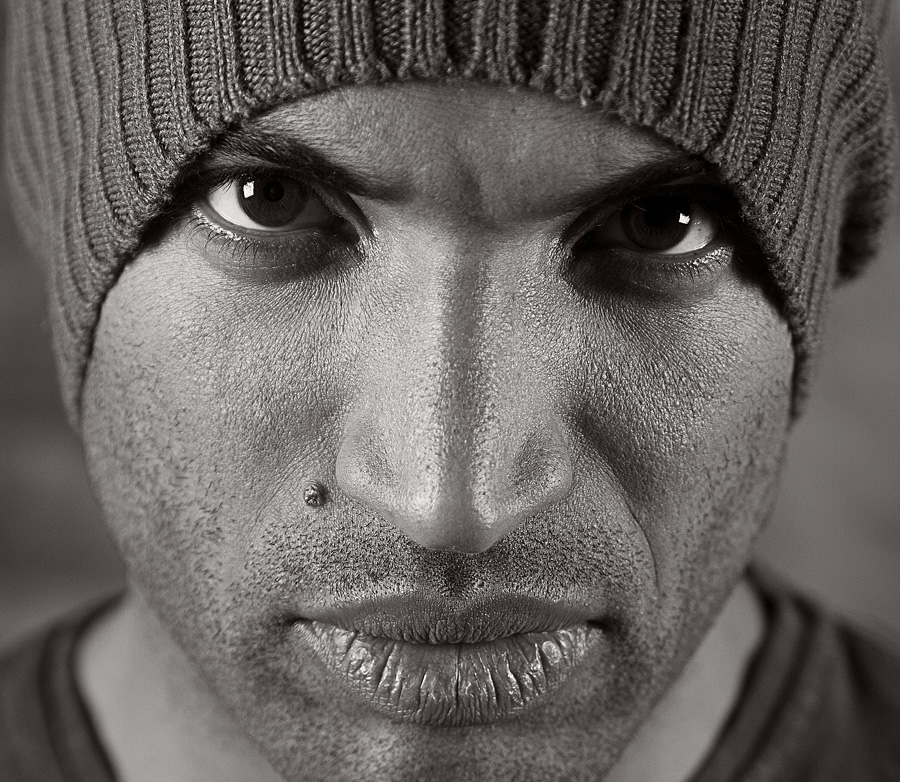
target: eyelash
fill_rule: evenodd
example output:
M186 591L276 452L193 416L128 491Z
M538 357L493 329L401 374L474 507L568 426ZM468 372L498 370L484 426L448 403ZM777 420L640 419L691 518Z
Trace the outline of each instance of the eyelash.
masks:
M733 239L741 230L736 203L730 193L713 185L688 184L657 188L624 198L588 220L581 237L570 246L568 265L574 276L590 287L623 287L651 293L655 290L694 285L715 277L720 270L734 261ZM298 274L314 274L334 265L361 260L363 239L355 232L352 237L334 230L310 228L285 233L269 232L257 235L249 231L232 231L209 218L198 204L215 188L239 178L280 175L300 180L336 214L336 221L349 222L338 214L341 202L324 188L289 172L265 168L218 171L197 175L185 198L190 205L187 222L188 238L203 241L202 251L230 273L251 280L280 281ZM649 196L680 197L699 204L719 222L723 239L713 247L677 255L646 253L623 248L605 248L598 251L579 253L577 247L584 237L601 228L635 200Z
M338 260L346 260L348 250L358 251L359 237L343 235L337 230L314 228L282 233L276 232L255 233L249 230L233 231L211 219L200 205L213 189L237 179L280 175L301 181L335 213L338 200L298 175L276 169L260 168L249 168L196 175L180 201L183 206L187 206L187 237L189 241L202 241L202 250L217 266L234 275L256 281L262 277L266 282L275 282L292 278L296 274L312 274L320 272ZM341 215L335 214L335 222L342 221Z
M187 225L189 239L202 239L204 252L227 252L229 256L228 263L238 270L245 269L296 270L298 257L313 258L319 257L333 249L328 239L319 232L307 230L295 237L290 236L258 238L249 234L239 235L212 222L197 208L189 215ZM290 262L284 260L285 256L295 259Z
M688 288L713 281L719 273L734 264L737 249L746 231L740 219L737 201L726 189L710 184L677 184L652 189L625 197L582 223L581 237L570 245L568 264L574 279L591 292L599 290L625 290L653 296L682 293ZM579 252L579 245L592 231L600 229L629 205L644 197L678 197L700 205L719 223L719 241L698 250L675 255L641 252L619 246Z
M604 287L643 293L652 297L677 293L684 293L686 288L694 288L696 293L702 292L704 282L713 282L720 272L729 267L735 258L732 248L728 244L716 246L713 250L698 251L687 257L674 256L675 260L668 259L649 263L645 260L639 260L629 250L610 250L606 263L608 267L615 265L614 271L608 268L600 270L600 274L591 276L604 276Z

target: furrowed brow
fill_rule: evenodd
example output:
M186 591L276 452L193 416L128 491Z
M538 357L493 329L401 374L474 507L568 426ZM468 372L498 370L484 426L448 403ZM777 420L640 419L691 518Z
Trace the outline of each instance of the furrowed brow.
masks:
M614 174L606 180L572 194L572 209L583 208L600 203L610 203L636 197L654 189L691 177L707 177L712 182L718 181L709 167L704 161L682 154L643 162L620 173Z
M251 125L239 129L223 138L200 164L196 173L203 179L220 172L226 174L251 168L275 169L290 173L301 179L338 189L350 195L384 201L395 201L403 198L406 188L401 183L391 182L375 172L358 170L339 162L288 132L270 130ZM636 197L650 190L690 177L704 176L716 183L716 177L704 161L679 152L648 150L647 159L633 166L621 165L618 170L566 195L556 208L573 211ZM601 168L609 166L609 161L602 161Z
M206 173L222 170L236 170L256 165L285 171L296 175L300 178L311 180L342 190L348 194L367 198L387 200L397 197L399 188L370 172L359 172L340 164L309 145L292 136L251 127L238 130L222 139L200 165L200 170Z

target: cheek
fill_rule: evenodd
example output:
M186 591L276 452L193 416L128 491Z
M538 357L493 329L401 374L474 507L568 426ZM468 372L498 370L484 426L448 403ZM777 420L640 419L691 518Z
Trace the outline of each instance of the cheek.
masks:
M577 368L568 391L584 476L606 476L605 480L582 486L583 495L630 518L646 540L661 612L670 616L662 625L672 630L688 619L698 628L714 613L747 563L751 544L766 518L776 489L790 415L793 354L788 327L755 285L734 276L723 281L715 296L681 309L618 301L572 315L582 326L571 344L568 361Z
M145 252L125 272L104 303L84 393L83 431L90 473L105 516L128 564L131 578L159 610L190 633L193 622L218 623L225 612L224 597L257 566L252 555L269 501L276 496L302 497L304 487L316 479L330 483L330 464L323 456L333 441L335 413L340 395L335 386L345 374L345 358L332 336L342 333L339 311L327 323L313 302L286 288L261 289L239 297L189 254L163 247ZM310 512L301 502L293 502L294 513ZM201 635L219 630L209 626ZM293 522L305 527L302 516Z
M434 577L434 562L395 529L351 507L318 512L303 505L303 488L314 479L331 485L345 407L359 385L354 377L372 304L363 285L337 296L308 285L241 288L216 276L189 254L163 247L143 253L110 292L99 324L84 395L84 438L94 488L135 583L184 646L216 671L266 669L246 662L275 623L294 595L365 594ZM569 585L622 621L621 659L662 676L695 644L739 576L775 488L789 414L792 355L788 330L755 287L733 278L704 303L666 308L621 302L590 306L564 293L536 298L539 323L524 318L525 337L540 350L532 374L565 417L576 479L568 498L519 528L478 561L483 570L471 575L528 592L552 594ZM652 676L621 676L623 687Z

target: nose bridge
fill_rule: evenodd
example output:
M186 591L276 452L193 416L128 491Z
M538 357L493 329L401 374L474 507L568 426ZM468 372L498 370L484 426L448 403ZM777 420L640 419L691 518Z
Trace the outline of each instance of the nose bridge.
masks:
M411 289L402 316L394 321L362 384L363 394L348 416L337 467L342 490L364 503L425 548L477 552L489 548L528 517L566 494L572 477L560 422L550 412L545 385L521 349L528 341L516 312L515 280L508 275L490 273L492 265L483 253L469 248L424 271Z

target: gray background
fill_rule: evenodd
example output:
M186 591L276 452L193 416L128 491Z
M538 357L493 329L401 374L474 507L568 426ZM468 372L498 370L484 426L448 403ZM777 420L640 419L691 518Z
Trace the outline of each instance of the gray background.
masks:
M895 211L881 256L861 279L840 290L831 315L818 381L805 415L795 426L781 497L775 516L759 545L760 556L805 589L863 623L900 641L900 306L900 209ZM8 194L0 187L0 646L68 609L120 587L123 570L98 521L98 513L87 486L78 441L66 425L56 391L39 267L25 257L21 241L9 219ZM900 13L894 0L886 47L896 93L900 95Z

